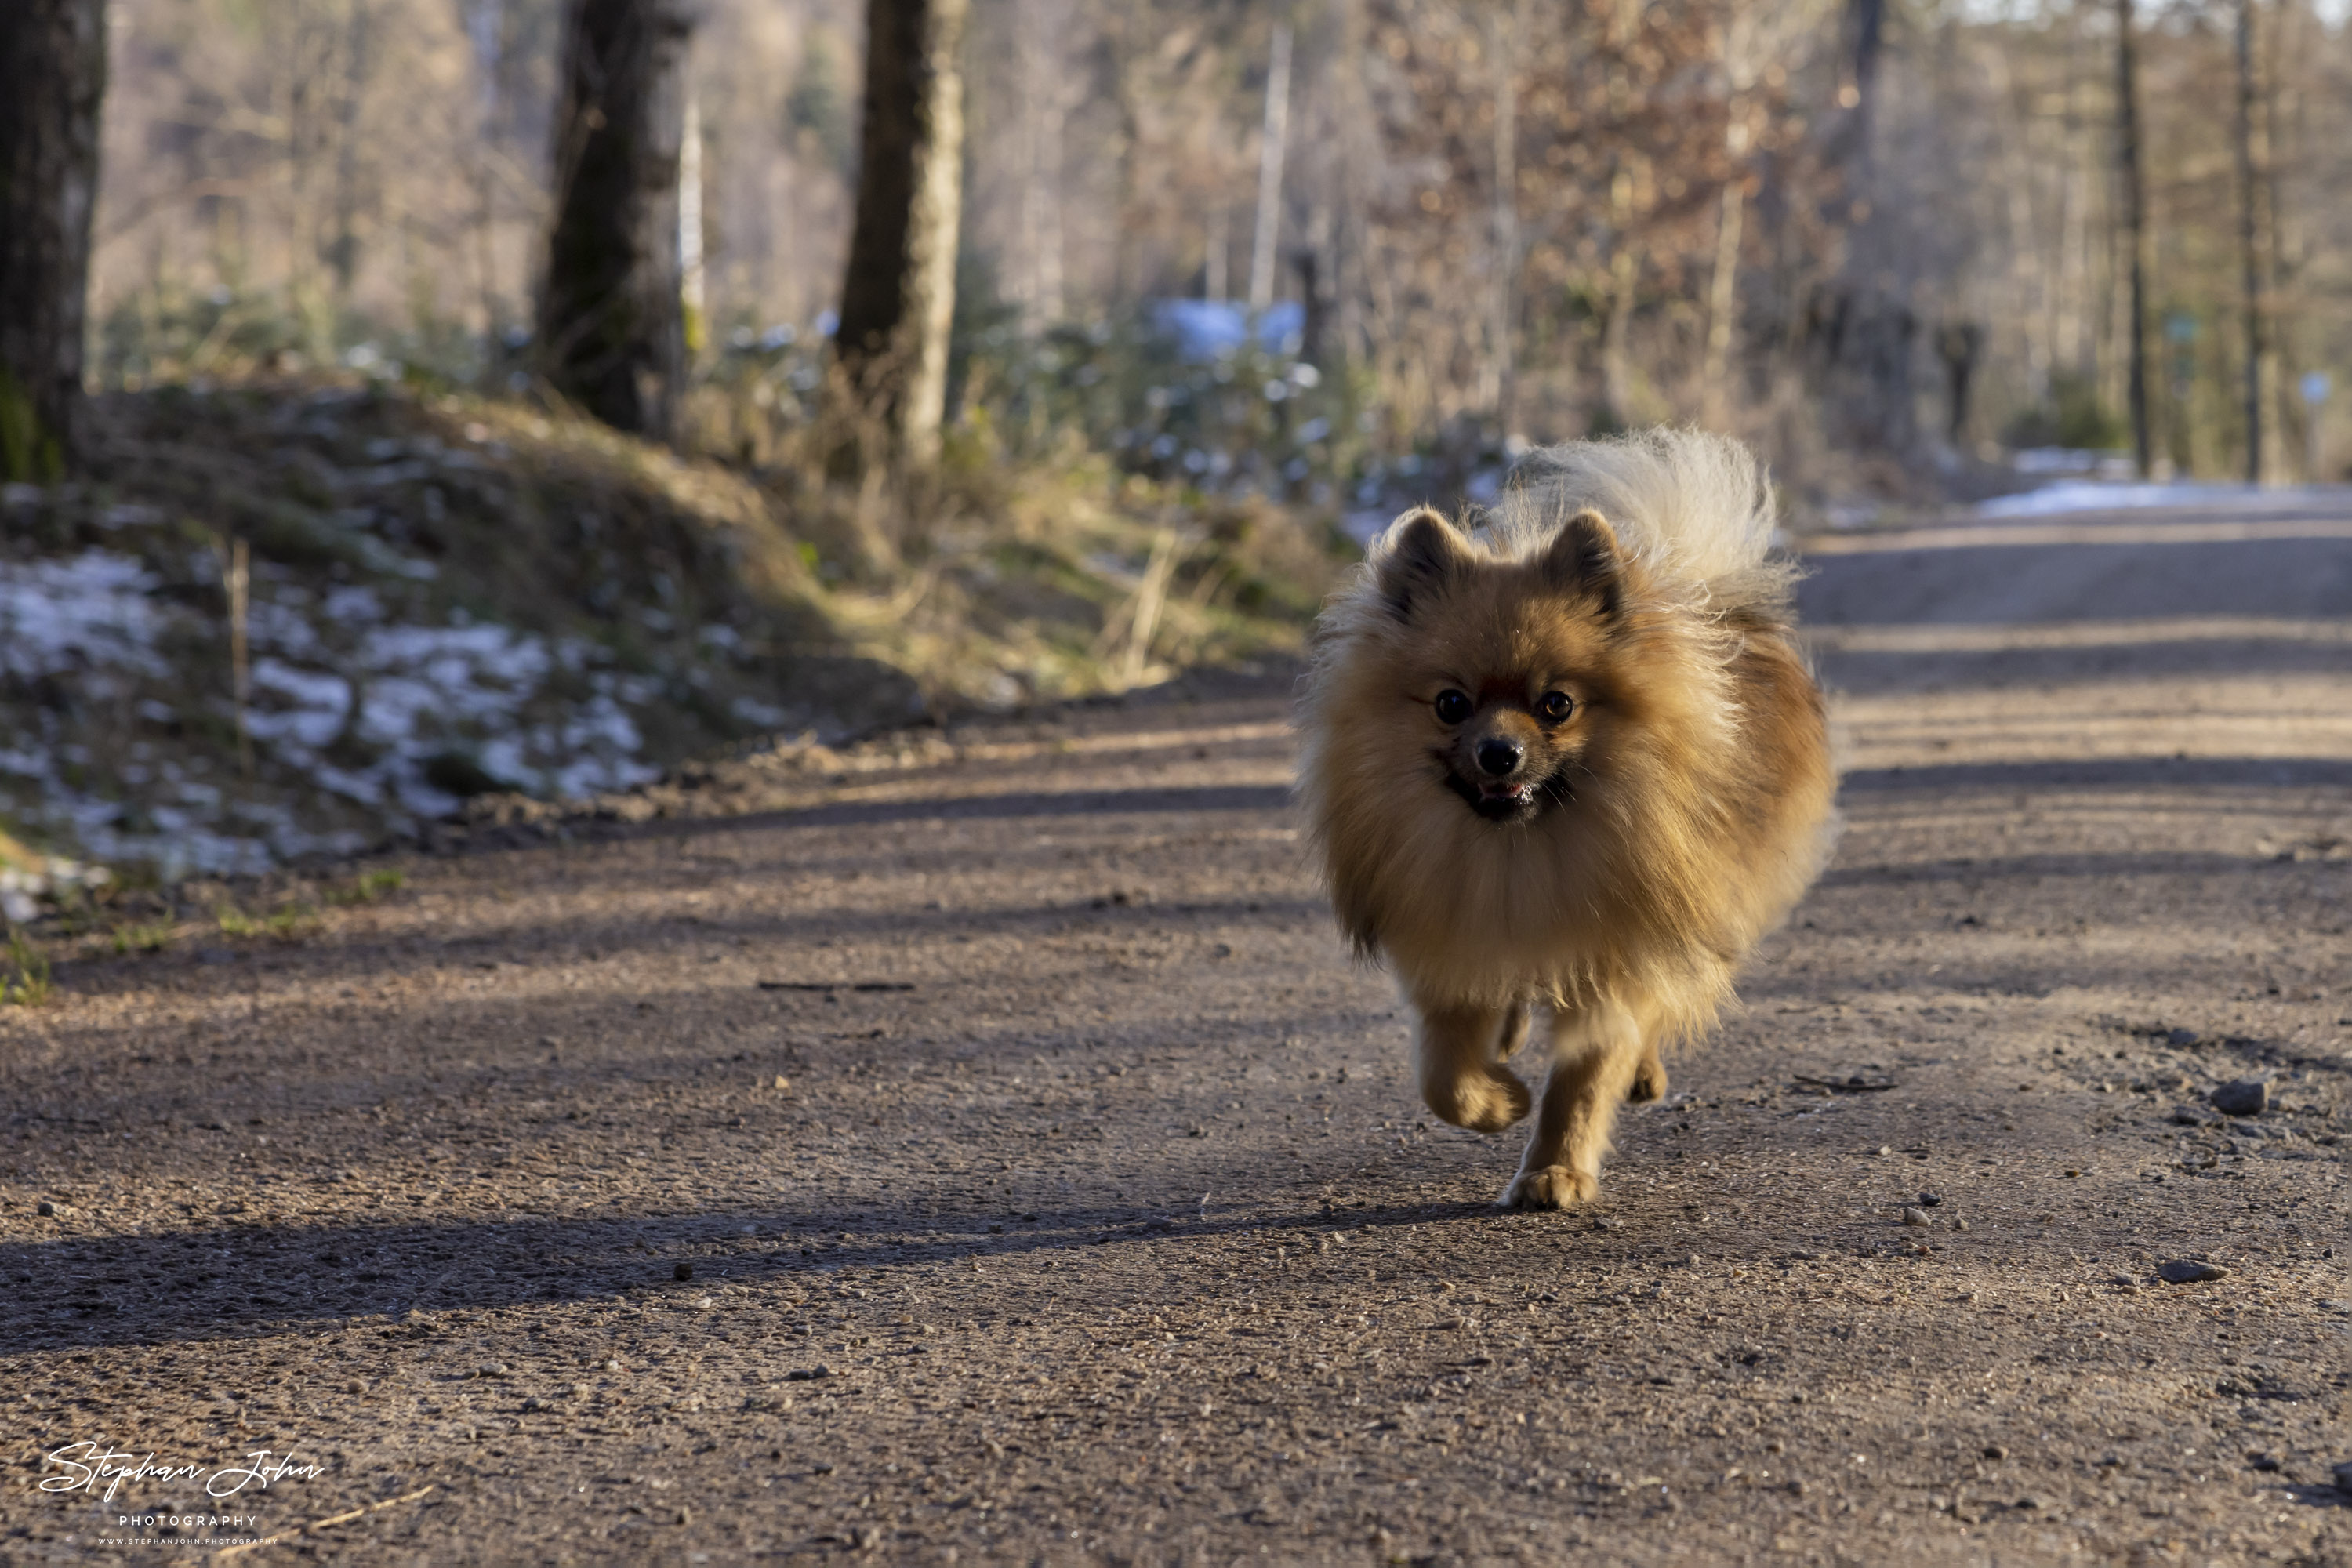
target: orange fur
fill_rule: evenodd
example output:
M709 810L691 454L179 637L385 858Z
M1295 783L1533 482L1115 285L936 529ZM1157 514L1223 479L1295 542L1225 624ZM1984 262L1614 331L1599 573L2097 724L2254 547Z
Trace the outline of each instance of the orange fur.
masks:
M1400 519L1319 620L1301 709L1300 796L1339 924L1360 952L1392 967L1416 1013L1423 1098L1441 1118L1494 1131L1524 1116L1531 1097L1503 1064L1529 1003L1549 1012L1554 1067L1525 1168L1505 1200L1540 1207L1591 1197L1617 1101L1664 1091L1659 1047L1702 1034L1731 994L1736 967L1802 894L1825 856L1832 785L1821 697L1791 638L1786 574L1761 560L1769 518L1743 450L1712 437L1667 432L1632 441L1556 448L1485 529L1468 536L1426 509ZM1629 509L1616 518L1573 507L1597 492Z

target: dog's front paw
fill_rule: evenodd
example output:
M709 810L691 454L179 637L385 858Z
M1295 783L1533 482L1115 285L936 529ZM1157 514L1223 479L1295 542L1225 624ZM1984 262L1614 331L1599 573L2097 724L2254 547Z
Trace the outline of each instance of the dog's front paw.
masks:
M1582 1173L1564 1165L1551 1165L1520 1172L1500 1199L1501 1206L1523 1209L1549 1210L1560 1209L1591 1201L1597 1196L1598 1184L1597 1175Z
M1642 1104L1657 1101L1664 1097L1668 1085L1667 1074L1657 1056L1654 1053L1643 1057L1625 1093L1628 1103Z
M1528 1088L1516 1075L1498 1068L1491 1068L1441 1083L1424 1083L1424 1100L1434 1115L1452 1124L1486 1133L1500 1132L1528 1115L1532 1100Z

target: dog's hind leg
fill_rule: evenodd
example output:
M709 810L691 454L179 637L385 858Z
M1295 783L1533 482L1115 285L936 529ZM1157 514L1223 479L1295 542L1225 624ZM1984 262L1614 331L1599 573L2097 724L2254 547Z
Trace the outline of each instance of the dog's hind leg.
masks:
M1577 1012L1554 1016L1554 1062L1545 1086L1536 1124L1520 1169L1500 1200L1505 1206L1550 1210L1593 1199L1618 1105L1626 1096L1644 1061L1644 1031L1635 1016L1617 1002L1603 1002Z
M1514 1003L1503 1016L1495 1058L1498 1063L1508 1063L1525 1045L1529 1032L1530 1008L1525 1002Z
M1628 1103L1642 1104L1654 1102L1664 1098L1668 1086L1668 1075L1662 1063L1656 1040L1653 1039L1646 1042L1626 1095Z
M1526 1116L1532 1100L1523 1081L1497 1063L1497 1047L1517 1044L1503 1009L1476 1007L1440 1008L1416 1005L1419 1019L1416 1055L1423 1096L1433 1113L1449 1123L1485 1132L1498 1132ZM1524 1038L1525 1020L1523 1008L1516 1026L1518 1037Z

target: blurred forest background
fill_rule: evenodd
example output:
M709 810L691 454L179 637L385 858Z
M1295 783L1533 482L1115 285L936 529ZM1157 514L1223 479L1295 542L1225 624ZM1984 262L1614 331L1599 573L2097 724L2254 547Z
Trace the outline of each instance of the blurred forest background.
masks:
M1863 526L2074 474L2309 483L2352 469L2352 48L2342 0L25 0L0 26L0 153L15 173L0 273L0 897L11 921L89 880L79 856L173 877L263 868L571 799L610 813L655 809L626 791L715 748L751 749L790 770L851 767L829 744L879 726L1144 685L1189 667L1290 657L1326 588L1402 506L1484 501L1528 445L1665 422L1703 422L1759 446L1796 527Z
M1950 470L1990 446L2126 446L2129 241L2118 191L2116 5L1902 0L1302 1L1298 4L973 0L965 33L964 206L956 301L958 404L1022 442L1081 435L1129 468L1318 495L1423 461L1638 424L1700 419L1758 437L1800 489L1917 487L1895 473L1857 478L1841 459ZM93 285L100 384L128 387L280 357L345 364L374 353L459 384L499 384L502 352L528 331L545 245L562 0L117 0ZM2240 474L2247 464L2244 210L2254 211L2271 478L2314 473L2300 380L2352 350L2352 38L2308 0L2144 5L2137 37L2155 458L2179 473ZM841 288L857 175L865 16L845 0L702 0L685 62L698 200L696 443L763 456L769 422L795 418ZM1133 361L1171 300L1294 307L1269 340L1342 384L1312 418L1239 422L1171 416L1178 384Z

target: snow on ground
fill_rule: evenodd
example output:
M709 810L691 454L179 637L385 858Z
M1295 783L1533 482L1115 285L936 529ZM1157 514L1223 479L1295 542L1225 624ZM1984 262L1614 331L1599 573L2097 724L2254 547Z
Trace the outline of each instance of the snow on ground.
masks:
M2066 479L2029 491L1984 501L1974 510L1977 516L1988 518L2020 518L2095 510L2225 505L2237 510L2292 510L2323 498L2341 499L2342 489L2330 487L2259 488L2245 485L2189 482L2116 482L2091 479Z
M81 668L115 669L150 675L163 672L153 647L165 615L148 597L159 584L139 560L95 550L69 559L0 563L0 677L35 680Z
M458 616L444 626L400 623L365 586L313 594L288 584L257 583L248 618L251 691L244 723L272 776L300 780L296 788L246 789L234 778L205 779L204 760L136 736L142 728L233 723L226 633L220 621L161 595L159 579L133 557L96 548L67 559L0 562L0 697L16 697L21 718L0 735L0 803L28 830L68 842L98 861L153 863L164 875L254 872L300 854L353 852L382 835L454 811L458 799L428 781L427 760L452 751L472 756L491 777L536 793L572 798L651 781L659 772L641 760L643 739L632 711L657 699L657 683L612 668L606 650L583 638L554 639ZM12 910L64 878L22 872L0 888ZM35 695L43 682L63 686L64 703Z

